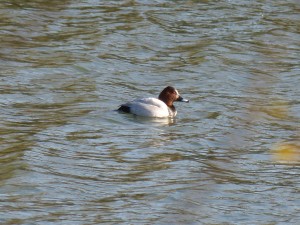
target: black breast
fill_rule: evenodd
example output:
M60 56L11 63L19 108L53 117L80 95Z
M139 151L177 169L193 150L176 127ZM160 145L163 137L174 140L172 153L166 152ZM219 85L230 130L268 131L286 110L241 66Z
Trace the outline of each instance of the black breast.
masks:
M121 105L118 110L119 111L125 112L126 113L130 113L130 107L125 105Z

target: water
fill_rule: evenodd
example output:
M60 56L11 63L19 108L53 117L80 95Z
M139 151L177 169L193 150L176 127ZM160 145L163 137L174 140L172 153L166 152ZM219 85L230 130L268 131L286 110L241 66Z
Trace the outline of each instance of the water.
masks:
M0 224L295 224L300 220L299 175L299 116L299 110L300 6L298 1L95 1L42 1L36 0L26 1L13 0L0 2L0 64L1 68L0 159ZM190 99L190 104L177 103L178 116L174 119L147 119L119 113L114 110L122 103L143 96L157 96L166 85L174 85L184 97Z

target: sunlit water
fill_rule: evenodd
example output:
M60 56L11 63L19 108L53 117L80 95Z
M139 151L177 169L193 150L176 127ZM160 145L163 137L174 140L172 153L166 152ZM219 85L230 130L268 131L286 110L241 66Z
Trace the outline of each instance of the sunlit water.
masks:
M0 224L7 224L297 224L300 220L299 174L300 80L300 5L298 1L107 1L66 1L13 0L0 2L0 88L1 92L0 131ZM178 115L175 119L148 119L120 113L114 110L121 104L138 97L155 96L167 85L174 85L184 97L190 99L190 104L176 103Z

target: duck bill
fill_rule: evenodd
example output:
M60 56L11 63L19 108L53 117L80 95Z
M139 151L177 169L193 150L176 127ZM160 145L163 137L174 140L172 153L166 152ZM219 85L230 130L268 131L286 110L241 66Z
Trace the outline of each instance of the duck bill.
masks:
M186 99L185 99L180 96L175 100L177 101L184 102L188 103L190 101Z

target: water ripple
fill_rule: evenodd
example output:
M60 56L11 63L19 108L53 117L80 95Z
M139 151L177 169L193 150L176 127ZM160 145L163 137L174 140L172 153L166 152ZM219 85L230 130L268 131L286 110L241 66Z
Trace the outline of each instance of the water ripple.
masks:
M79 1L26 1L15 0L0 3L1 38L0 51L0 86L1 92L0 135L0 191L1 199L0 222L4 224L18 223L29 224L33 223L98 224L102 223L113 224L218 224L223 223L296 224L299 219L299 202L296 198L299 184L299 87L299 5L294 1L179 1L116 1L98 2L91 0ZM183 96L190 99L190 104L175 103L179 115L174 119L148 119L116 112L117 107L124 102L140 97L157 96L165 85L174 85Z

